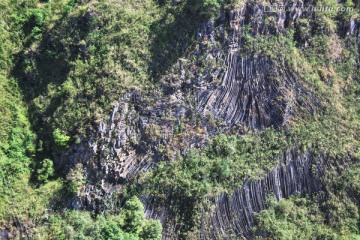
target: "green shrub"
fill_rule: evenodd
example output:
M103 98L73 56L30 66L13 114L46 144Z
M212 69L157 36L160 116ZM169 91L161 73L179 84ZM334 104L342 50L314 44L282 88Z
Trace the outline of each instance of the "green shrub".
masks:
M238 143L238 139L234 136L227 136L224 134L219 134L218 136L214 137L214 138L211 142L209 150L210 150L209 155L226 157L232 155L236 153L236 148Z
M220 0L188 0L188 3L190 7L191 11L192 11L197 14L199 14L204 18L213 18L219 15L220 11L221 3L224 1Z
M60 129L55 129L53 133L53 138L56 145L60 147L66 147L70 139L70 137L66 135L61 133Z
M100 214L93 218L88 211L69 211L62 215L56 215L50 219L50 225L48 229L50 236L60 240L71 239L84 239L88 240L92 239L107 240L116 240L120 239L133 240L160 240L161 238L162 228L160 222L155 220L146 220L143 211L144 209L141 203L137 197L133 197L127 201L125 209L118 215L106 215Z
M161 240L162 238L162 226L160 222L158 221L152 220L148 220L146 224L144 226L141 233L141 237L144 239L153 240Z
M49 178L53 176L54 172L54 170L53 161L49 159L44 159L41 163L41 165L39 169L37 171L37 177L38 181L45 182L47 182Z
M84 174L84 170L83 165L79 163L80 164L77 164L71 169L70 170L66 177L67 183L67 189L70 193L75 194L84 186L86 182L86 178Z
M277 203L274 201L271 203L270 208L259 213L256 217L254 232L265 233L266 237L279 239L283 240L288 239L288 240L293 239L334 239L338 239L338 236L333 229L324 224L324 215L315 205L305 198L292 198L288 199L284 199Z
M125 206L124 217L124 229L128 232L134 233L138 234L141 230L143 225L144 220L144 216L143 211L144 213L144 208L142 204L138 198L137 197L133 197L127 201Z
M42 9L35 9L34 12L33 12L31 17L33 18L34 24L36 26L41 26L45 18L44 13Z

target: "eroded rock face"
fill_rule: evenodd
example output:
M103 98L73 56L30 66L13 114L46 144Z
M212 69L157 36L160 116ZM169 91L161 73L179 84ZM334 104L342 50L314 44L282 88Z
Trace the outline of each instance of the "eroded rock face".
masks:
M0 239L6 239L4 240L10 239L11 235L8 230L6 230L0 229Z
M246 181L241 189L236 189L232 195L223 193L213 199L209 199L209 206L204 208L200 218L200 231L197 239L251 239L254 237L251 229L254 224L254 215L262 210L267 208L267 199L272 196L278 201L289 196L297 194L302 195L322 191L321 180L325 170L325 163L327 156L315 156L311 150L301 153L295 150L288 150L278 157L279 161L279 165L275 167L263 177L261 177L257 180L250 180ZM161 211L155 209L151 199L144 199L147 217L160 219L165 228L163 234L163 239L176 239L176 232L179 231L173 212L165 205Z
M208 221L202 223L201 239L237 239L241 238L250 239L254 237L251 229L254 224L254 215L267 208L267 204L266 200L270 197L274 197L278 201L296 194L302 195L317 192L322 192L321 179L325 170L324 162L328 161L327 156L316 156L309 150L304 153L300 154L295 151L288 151L279 157L279 166L276 167L263 178L259 180L247 181L242 188L235 191L232 195L222 194L215 199L215 210Z
M84 167L84 174L87 180L85 188L81 191L73 204L74 208L97 208L101 202L120 190L124 180L150 168L158 161L172 159L178 154L182 154L191 148L201 149L208 139L221 132L235 131L241 134L251 129L263 129L270 126L280 127L286 125L288 120L295 115L297 110L301 108L313 112L312 104L303 104L317 101L306 88L300 84L295 73L287 66L286 61L245 53L242 48L242 37L246 22L251 22L254 36L261 33L276 33L284 31L284 13L272 14L277 20L271 25L263 25L264 8L261 4L253 5L249 3L236 10L223 15L223 23L216 25L211 21L200 26L197 34L199 49L198 53L189 53L188 60L180 60L167 75L160 79L157 89L146 94L132 90L119 99L110 115L100 123L97 132L68 151L61 159L61 165L71 167L80 162Z
M143 99L136 90L127 94L121 99L121 103L116 103L109 116L99 123L98 131L89 139L85 140L65 153L59 161L61 165L70 168L78 164L82 164L86 180L86 184L72 200L72 207L79 209L85 208L101 211L109 208L109 204L103 205L106 200L115 204L119 199L112 199L113 195L120 191L125 180L130 177L150 169L156 162L168 159L173 159L178 154L182 154L190 148L201 148L206 140L218 131L213 127L209 127L200 133L194 134L195 125L186 125L186 132L180 134L179 130L182 119L195 113L191 111L189 106L184 106L183 94L178 91L168 96L163 96L159 94L155 94L148 100Z
M197 110L203 113L209 112L214 116L221 119L228 126L243 126L250 129L261 129L271 126L281 126L286 124L290 117L296 115L296 111L301 108L310 112L314 110L312 105L317 103L315 97L299 82L300 76L285 62L285 56L280 59L274 59L268 56L252 52L244 49L244 42L245 22L252 27L250 31L255 39L258 35L275 35L285 33L287 27L293 25L301 15L303 6L301 0L286 4L286 9L292 9L287 14L283 11L274 12L269 11L270 7L262 4L248 2L236 9L228 13L228 22L226 26L220 25L216 30L212 22L205 24L201 27L199 35L202 42L207 41L214 42L214 38L220 39L222 48L210 47L210 56L216 60L222 68L213 69L210 81L202 81L197 87ZM299 106L304 104L307 106Z
M263 129L270 126L282 127L301 110L310 113L315 112L319 101L301 82L297 73L286 63L285 59L275 59L271 57L252 53L243 49L245 22L250 26L253 37L262 34L282 34L302 16L309 13L303 13L303 3L299 1L289 2L290 12L266 12L263 3L252 3L248 1L235 10L224 13L217 24L211 21L200 26L197 34L198 40L198 51L190 53L187 60L181 59L166 76L159 80L158 89L147 94L133 90L119 99L110 115L100 122L97 132L68 151L61 159L61 165L71 167L80 162L83 166L87 183L73 200L73 207L102 210L110 207L103 202L115 202L111 198L119 192L125 179L148 170L159 161L176 158L176 154L183 154L190 148L201 149L211 137L219 133L235 132L241 135L250 129ZM288 151L279 157L279 166L275 168L262 180L248 182L231 196L222 193L215 201L216 209L211 218L202 223L201 239L232 239L233 236L251 238L250 228L253 224L253 214L266 208L265 195L273 195L278 199L285 198L297 192L304 194L321 190L319 180L324 169L323 160L315 162L311 151L299 155L294 151ZM174 239L175 228L169 219L169 209L156 210L148 204L147 213L149 217L160 218L166 226L165 239ZM355 21L349 24L349 34L356 32L357 26ZM305 36L299 43L305 46L307 41ZM266 25L264 19L268 20Z
M267 58L242 58L239 53L229 53L226 60L227 70L225 73L221 84L212 88L200 89L198 101L198 107L199 111L205 112L209 111L214 116L221 118L228 126L239 125L243 125L253 129L263 129L269 126L278 126L285 125L289 117L294 115L295 108L298 103L296 98L306 91L301 85L296 82L296 78L286 66L281 67L277 67L271 59Z

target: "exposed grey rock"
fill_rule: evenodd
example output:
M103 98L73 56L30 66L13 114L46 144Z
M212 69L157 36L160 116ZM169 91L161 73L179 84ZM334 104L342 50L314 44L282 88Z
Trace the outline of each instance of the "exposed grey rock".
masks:
M267 200L271 197L278 201L285 198L295 195L310 195L313 193L319 193L326 194L326 188L323 184L322 179L327 169L336 169L337 164L343 166L347 165L350 159L341 159L338 163L324 154L316 154L310 149L303 153L300 153L296 150L286 150L283 154L279 156L279 164L276 166L264 176L257 179L250 179L245 182L242 188L236 190L231 194L223 193L214 198L208 199L209 206L203 209L200 219L200 231L197 239L254 239L254 234L251 230L254 225L254 216L262 210L266 209L268 206ZM145 214L150 218L160 219L165 228L163 234L163 239L176 239L177 237L175 233L179 230L174 219L174 211L177 209L169 209L169 206L158 207L150 198L144 198L143 201L146 208Z
M83 193L73 200L73 208L96 208L102 200L108 198L120 189L124 180L141 172L151 169L154 163L163 159L165 154L169 158L173 158L178 154L184 154L189 148L201 148L213 135L231 130L235 127L240 127L242 133L248 129L263 129L270 126L284 127L290 118L295 115L298 109L314 110L312 102L316 101L309 91L298 82L297 76L282 59L273 59L269 57L244 54L241 48L245 21L251 21L254 35L262 33L283 32L286 15L282 13L268 13L277 16L278 20L272 27L262 24L265 14L263 5L249 3L236 10L230 12L227 24L217 25L212 21L202 24L197 35L201 46L205 41L210 43L192 60L180 59L170 74L161 79L157 90L145 96L135 91L131 91L124 95L114 107L109 116L99 123L97 132L68 151L61 159L58 165L71 167L78 163L83 164L86 174L87 183ZM188 129L182 136L182 142L175 144L175 136L181 127ZM196 122L200 122L202 132L196 133ZM295 21L299 14L294 10L290 20ZM214 66L206 66L208 62L213 62ZM216 41L222 42L222 46L217 46ZM196 65L204 65L205 70ZM195 66L191 61L197 62Z
M9 231L5 229L0 229L0 239L5 239L3 240L11 239L11 235Z
M325 170L324 162L328 160L326 156L316 157L310 150L300 155L295 151L286 151L280 158L279 166L276 167L263 178L259 180L250 180L246 182L242 188L235 191L232 195L222 194L215 199L216 210L211 217L210 222L203 222L202 225L201 239L232 239L235 235L237 239L242 238L249 239L254 238L251 229L254 224L254 215L267 208L267 204L266 199L271 196L278 201L289 196L297 194L302 195L322 191L321 180Z
M287 2L285 7L291 11L267 12L264 4L247 1L237 9L226 13L226 21L219 23L210 21L201 25L197 34L198 42L198 51L179 60L166 76L159 80L158 89L146 95L136 91L129 91L115 104L112 112L99 123L97 131L90 137L72 148L60 159L61 165L71 167L80 162L85 168L87 183L82 193L73 199L73 208L87 208L101 210L114 208L116 204L112 197L121 191L124 180L150 169L158 162L166 158L175 159L177 154L183 154L192 148L201 149L211 137L221 132L225 133L237 131L240 135L248 129L263 129L271 126L280 128L286 126L290 119L302 111L309 113L315 112L318 106L318 100L300 80L298 75L286 62L284 58L276 59L272 57L247 52L243 48L245 22L249 24L253 37L262 34L272 35L283 34L303 17L311 14L304 11L304 3L300 1ZM278 200L297 194L308 194L322 190L320 179L326 167L326 155L316 160L311 150L301 154L292 149L279 156L279 164L263 178L256 180L248 180L242 188L237 190L231 195L223 193L214 199L215 209L210 217L204 217L199 238L210 239L253 238L250 230L253 225L254 214L266 208L266 196L272 195ZM172 209L168 206L152 206L151 196L143 198L147 216L161 220L166 226L164 230L164 239L174 239L177 226L173 222ZM358 34L358 21L351 21L348 25L348 34ZM186 130L181 136L181 140L176 141L177 129L183 124ZM307 44L306 36L302 36L299 44ZM200 126L202 131L194 131ZM264 19L270 20L265 25Z
M310 95L296 80L296 78L291 71L285 66L277 67L271 59L267 58L243 58L237 53L229 53L228 57L226 60L227 70L224 75L222 83L214 87L203 88L199 91L198 104L198 110L206 114L207 110L214 116L222 118L225 123L229 126L238 125L245 125L253 129L263 129L269 126L276 126L285 125L289 117L294 114L295 108L298 104L297 99L299 95L306 93Z

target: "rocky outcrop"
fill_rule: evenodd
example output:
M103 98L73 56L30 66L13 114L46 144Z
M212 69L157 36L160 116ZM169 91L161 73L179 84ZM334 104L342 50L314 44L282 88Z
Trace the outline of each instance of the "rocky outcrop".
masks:
M198 100L198 110L206 113L208 110L214 116L221 118L228 126L240 125L244 125L252 129L263 129L269 126L280 126L285 124L294 113L298 105L302 102L301 94L311 94L295 80L296 78L289 68L285 66L277 67L273 60L266 58L251 58L243 57L238 53L230 52L225 63L227 67L221 85L200 90Z
M263 129L270 126L285 126L289 120L303 110L311 114L315 111L319 105L318 100L301 82L297 72L287 65L285 58L277 59L248 52L242 48L244 28L244 23L250 23L253 37L262 34L270 35L284 33L286 29L295 25L300 18L311 17L314 13L305 11L304 3L300 1L287 2L284 8L289 11L266 12L269 7L259 3L247 3L238 10L229 13L229 26L219 25L215 27L213 21L201 26L199 33L200 42L206 42L208 57L216 62L218 67L204 73L200 78L193 80L193 91L196 95L196 110L205 116L209 113L228 127L225 131L238 126L253 129ZM278 200L297 194L304 195L316 192L326 194L325 188L322 184L322 177L326 169L333 169L328 165L331 160L326 154L319 155L309 150L304 153L299 153L295 150L289 150L279 157L279 164L262 179L247 181L242 188L230 195L223 193L213 200L215 208L214 212L208 215L212 208L205 209L201 218L201 229L198 239L251 239L255 237L250 229L254 226L254 215L267 207L266 198L273 197ZM153 206L154 202L148 199L144 199L147 216L160 219L166 228L164 232L164 239L174 239L178 230L174 214L169 206L165 206L160 210ZM350 25L345 27L347 34L357 34L353 27L355 22L351 21ZM306 47L308 43L305 36L300 36L297 45ZM220 41L224 45L220 50L216 45L216 41ZM271 20L267 25L263 19Z
M268 207L268 201L271 197L277 201L288 198L295 195L303 196L315 193L324 198L327 196L327 191L323 181L327 170L335 171L339 173L347 167L351 161L351 158L334 159L325 154L317 154L313 149L309 149L302 153L294 149L284 151L284 153L278 157L279 164L276 166L264 176L257 179L249 179L244 183L242 188L236 190L231 194L223 193L213 198L209 197L206 202L208 202L208 206L203 206L199 220L200 229L195 239L255 239L255 232L251 231L254 224L256 214ZM145 214L150 218L160 219L165 228L163 234L163 239L177 239L178 227L182 225L176 223L174 211L178 211L168 206L159 207L155 205L151 198L143 198L146 208Z
M201 239L251 239L254 237L251 229L254 224L254 215L267 208L267 199L272 196L278 201L296 194L302 195L317 192L322 192L324 188L321 184L321 179L326 169L325 165L328 160L326 156L315 156L312 151L309 150L304 153L300 154L295 151L287 151L280 157L279 166L276 167L263 178L259 180L253 180L247 181L241 189L236 190L233 194L229 195L224 193L215 198L215 210L208 222L202 222Z
M69 169L78 164L83 165L86 184L72 200L72 208L85 209L109 210L109 206L104 205L105 200L115 204L118 200L110 199L120 191L125 180L142 172L149 170L156 162L168 159L173 159L178 154L182 154L191 148L200 148L209 137L217 131L193 134L194 126L187 127L187 132L179 133L182 119L192 114L189 106L184 106L182 94L177 92L165 97L160 94L155 94L150 97L150 101L145 99L135 90L126 94L119 103L115 103L114 107L109 116L100 122L96 133L90 139L86 139L66 152L58 162L58 165L65 166Z
M254 38L261 34L271 35L282 34L302 17L313 14L302 11L305 5L300 1L287 2L285 7L290 11L267 12L264 3L254 3L249 1L232 11L223 13L218 23L211 21L200 26L197 34L198 40L198 50L188 54L187 59L179 59L178 63L159 81L157 90L152 90L148 93L133 91L129 92L116 103L110 115L100 122L97 132L68 151L61 159L59 165L71 167L78 163L83 164L87 181L86 185L73 202L73 208L108 209L103 203L120 191L125 180L150 169L156 162L168 159L175 159L177 154L184 154L190 148L201 149L211 137L221 132L226 133L231 131L240 134L246 133L248 129L263 129L271 126L282 128L301 111L312 114L319 105L316 97L301 81L297 72L289 66L285 59L258 54L244 48L244 34L246 26L250 27L250 32ZM223 193L214 200L215 210L210 217L204 217L201 227L200 239L219 239L252 238L251 228L253 224L254 214L266 208L266 197L272 195L278 200L297 194L306 194L321 191L321 177L326 168L326 156L317 157L310 151L300 154L295 150L289 150L279 157L279 164L262 179L247 181L243 188L237 190L231 195ZM146 209L148 217L160 218L165 225L165 239L173 239L176 226L172 225L171 210L165 206L161 209L155 209L149 202ZM356 33L357 29L356 21L351 21L348 34ZM298 45L306 46L308 42L305 35L298 39Z
M199 34L201 41L209 41L213 43L216 38L223 44L223 49L211 48L211 57L216 59L222 67L221 71L214 70L209 80L218 79L218 81L201 82L197 87L198 91L197 106L199 111L203 113L209 112L214 116L221 119L228 126L244 126L251 129L262 129L266 127L286 125L290 117L296 115L296 111L301 108L310 112L314 110L313 104L317 102L314 96L299 81L299 75L285 62L285 56L280 59L274 59L246 49L244 45L244 35L246 24L251 26L250 32L254 38L260 35L275 35L284 33L287 27L293 25L301 15L304 4L300 1L286 3L284 9L291 9L290 12L281 11L273 12L275 5L266 6L262 3L254 3L248 2L239 7L239 9L233 10L228 13L229 25L225 26L221 25L216 30L212 22L203 25ZM220 59L219 56L227 56Z
M280 13L275 14L279 20L265 26L262 21L265 17L264 5L247 3L237 10L223 14L223 23L216 25L212 20L200 26L198 34L199 53L189 53L186 59L181 59L159 82L157 89L145 92L131 91L124 95L114 107L109 116L99 123L97 132L72 148L58 161L58 165L71 167L79 163L83 164L87 185L72 206L76 208L97 208L100 203L120 190L124 180L150 168L158 161L174 158L178 154L182 154L191 148L200 148L213 136L221 132L237 131L241 134L251 129L263 129L270 126L282 127L301 109L312 112L317 99L299 81L296 74L283 59L273 59L269 57L245 53L242 45L245 23L252 23L252 31L254 35L267 33L274 34L282 32L285 27L284 15Z

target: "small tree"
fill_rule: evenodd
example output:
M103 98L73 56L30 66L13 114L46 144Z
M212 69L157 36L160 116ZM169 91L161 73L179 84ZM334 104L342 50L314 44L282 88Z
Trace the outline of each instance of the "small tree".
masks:
M55 131L53 133L53 138L56 145L60 147L66 147L70 139L70 137L61 133L60 129L55 129Z
M74 194L78 192L85 184L86 182L86 178L84 175L84 169L82 164L76 164L75 167L70 170L66 177L67 181L68 188L69 192L73 193Z
M217 14L218 16L220 9L222 0L189 0L189 4L191 7L190 9L195 12L196 12L205 18L212 18L216 17Z
M213 16L217 14L219 14L218 13L220 9L220 1L216 0L204 0L202 1L203 7L203 11L204 9L205 14L212 14L209 16Z
M49 159L44 159L41 163L41 165L39 169L37 171L37 179L42 182L47 182L50 177L53 176L54 172L53 161Z
M145 220L144 213L144 208L141 202L138 198L134 196L134 197L131 198L126 202L124 214L125 218L124 225L124 230L128 232L135 233L139 233L142 227Z
M161 240L162 238L162 226L160 222L160 221L153 220L149 220L145 225L141 233L141 237L144 239L153 240Z

